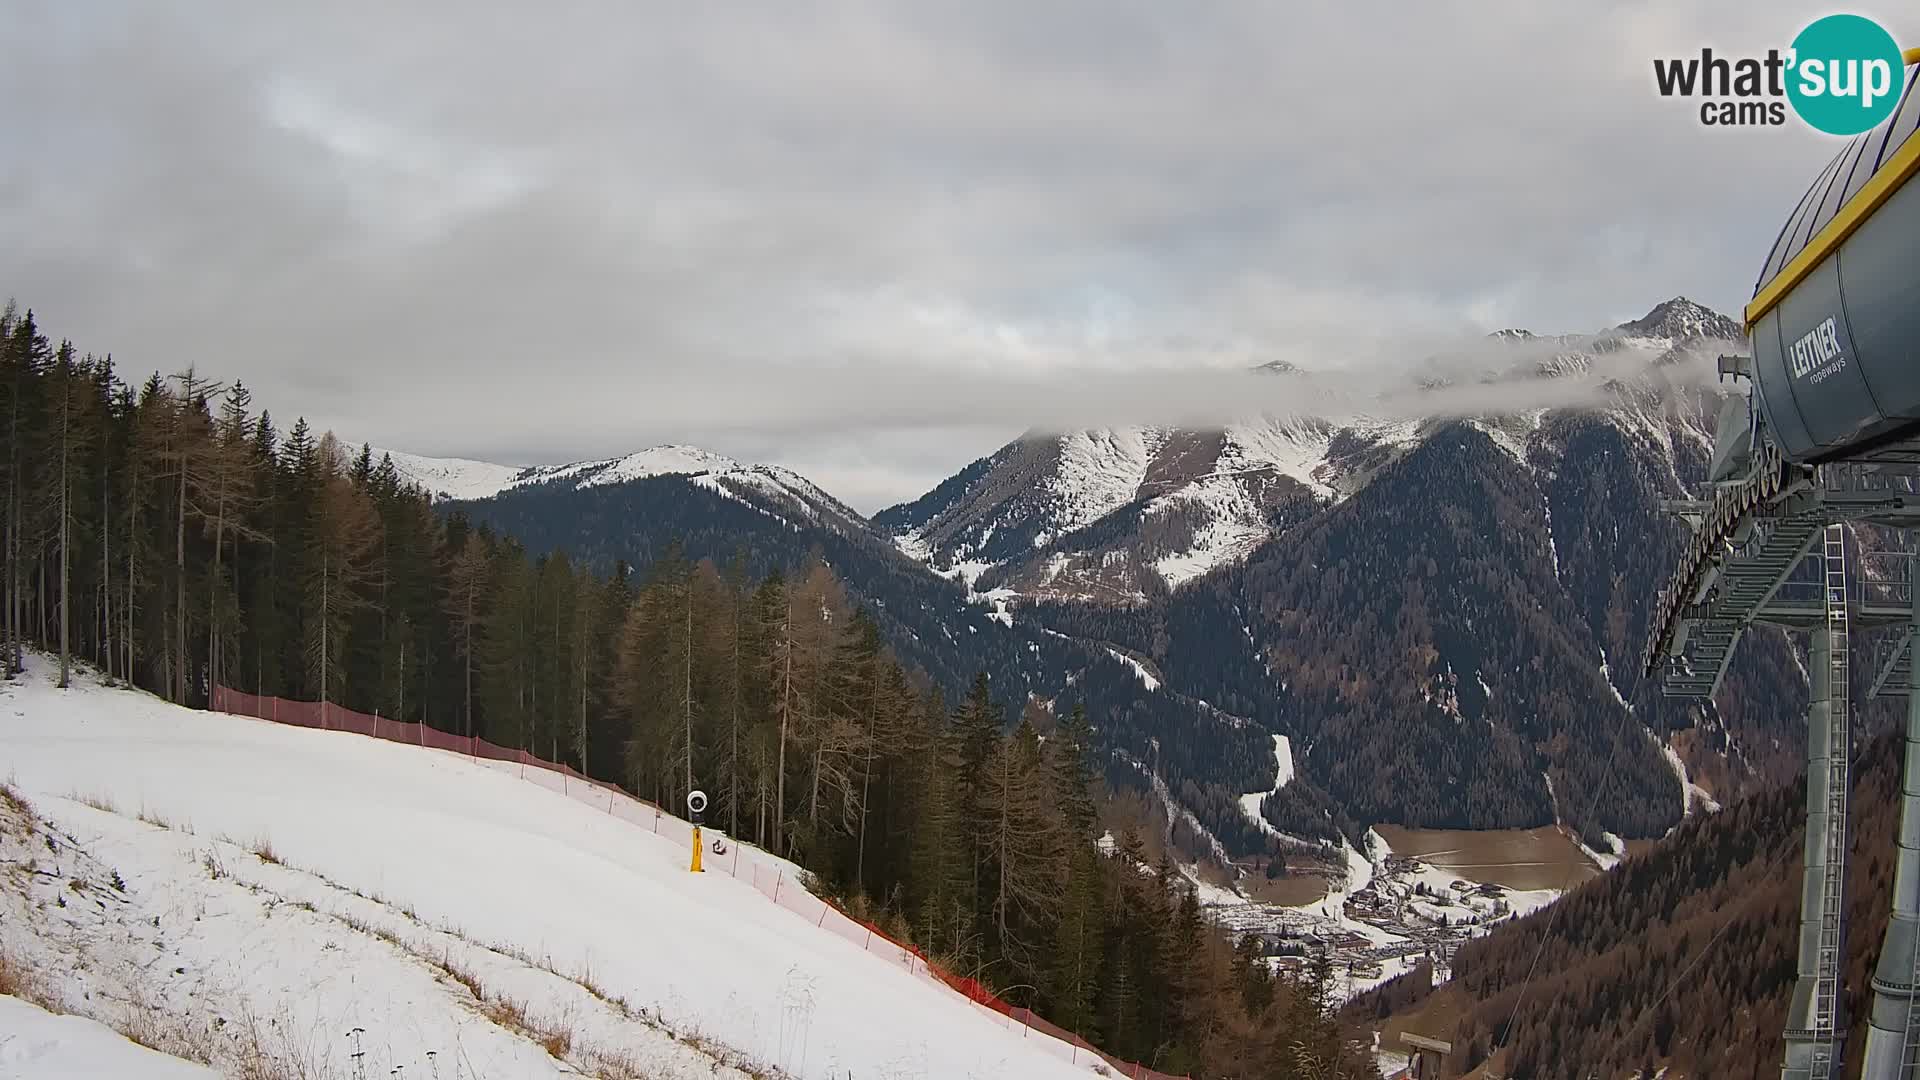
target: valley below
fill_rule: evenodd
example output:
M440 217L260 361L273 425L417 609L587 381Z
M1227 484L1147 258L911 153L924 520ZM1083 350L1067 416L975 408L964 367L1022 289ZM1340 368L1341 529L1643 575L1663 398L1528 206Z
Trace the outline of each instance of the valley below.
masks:
M1413 829L1392 825L1376 825L1376 830L1397 856L1418 860L1435 869L1452 873L1467 881L1522 890L1549 889L1565 891L1599 874L1603 869L1560 830L1553 828L1478 831Z

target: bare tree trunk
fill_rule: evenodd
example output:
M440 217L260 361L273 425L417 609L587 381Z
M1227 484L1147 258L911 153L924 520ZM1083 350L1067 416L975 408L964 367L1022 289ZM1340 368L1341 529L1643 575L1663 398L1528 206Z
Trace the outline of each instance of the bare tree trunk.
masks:
M690 568L683 584L685 646L683 652L683 712L685 724L686 752L686 791L694 791L693 774L693 730L691 720L691 662L694 645L692 635L692 573Z
M184 548L185 524L187 505L187 462L183 445L180 449L180 469L177 489L176 556L175 646L179 659L174 669L173 702L184 705L186 696L186 578Z
M59 540L60 550L60 579L58 613L60 648L59 688L68 688L70 683L70 631L69 626L70 604L69 598L70 572L69 529L71 487L69 474L70 412L69 400L72 389L68 386L62 400L60 482L61 488Z
M321 568L322 580L322 594L319 614L320 622L320 694L323 716L323 728L325 725L325 713L329 696L329 654L330 606L329 573L330 553L323 551Z
M999 940L1004 948L1006 937L1007 886L1010 873L1005 863L1010 859L1012 850L1010 839L1010 808L1013 796L1011 781L1011 770L1013 749L1010 745L1002 751L1002 773L1001 810L999 826L1000 836L1000 849L1003 864L997 877L997 888L996 918Z
M473 587L471 583L463 593L465 634L466 643L465 654L465 720L466 734L470 739L473 735L472 709L473 627Z
M21 671L21 625L19 560L20 546L20 487L22 480L19 415L21 390L21 374L16 371L14 378L14 393L10 395L9 468L7 508L7 542L5 674L11 676Z
M225 486L224 481L216 498L213 544L214 557L208 587L208 611L207 652L210 684L217 684L221 677L218 634L219 630L218 601L223 545L225 498ZM225 466L223 462L219 467L224 470Z
M824 743L817 743L812 756L812 763L807 823L810 841L817 835L817 816L821 769L824 750Z
M874 735L879 707L879 688L880 674L879 654L876 652L872 668L872 688L869 705L866 733L865 761L863 765L859 830L857 846L855 883L859 887L864 889L864 853L869 814L868 807L874 746Z
M100 656L103 667L109 679L113 678L112 615L111 605L112 595L110 576L110 543L111 527L110 504L110 468L104 468L102 474L102 507L101 526L102 568L100 591Z
M134 683L134 617L135 609L136 541L138 499L137 492L137 474L130 470L130 480L128 501L128 523L127 564L124 646L125 654L125 666L124 675L130 685Z
M729 814L728 834L737 839L739 787L738 779L739 765L739 721L741 692L741 591L736 588L733 593L732 614L733 645L732 656L732 691L730 699L730 723L729 796L728 800Z
M783 627L783 663L781 712L776 773L776 789L774 813L774 826L776 834L776 852L786 854L784 834L784 796L786 751L792 707L792 664L794 643L792 637L792 597L790 589L786 597L786 609Z

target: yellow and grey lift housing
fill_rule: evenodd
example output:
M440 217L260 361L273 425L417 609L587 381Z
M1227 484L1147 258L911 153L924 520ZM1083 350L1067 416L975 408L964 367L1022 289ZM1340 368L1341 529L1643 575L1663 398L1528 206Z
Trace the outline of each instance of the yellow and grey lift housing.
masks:
M1910 67L1902 102L1886 123L1850 139L1814 181L1782 228L1770 252L1744 319L1752 342L1752 376L1767 424L1788 460L1814 462L1849 456L1920 424L1920 184L1910 183L1920 168L1920 94L1914 91L1918 69ZM1920 50L1910 50L1906 59L1913 65Z
M1711 698L1748 626L1766 624L1808 633L1807 814L1796 981L1785 1028L1784 1080L1825 1080L1842 1075L1847 1029L1846 865L1850 843L1851 633L1856 627L1903 627L1878 658L1871 694L1907 697L1906 764L1890 919L1871 981L1872 1001L1860 1075L1866 1080L1920 1080L1920 663L1920 555L1906 557L1904 580L1863 583L1847 569L1860 547L1847 522L1920 531L1920 181L1920 50L1912 50L1901 104L1885 123L1848 141L1802 197L1775 239L1745 315L1752 357L1722 357L1721 374L1751 377L1752 399L1732 398L1721 414L1705 497L1672 505L1696 527L1652 612L1644 670L1670 696Z

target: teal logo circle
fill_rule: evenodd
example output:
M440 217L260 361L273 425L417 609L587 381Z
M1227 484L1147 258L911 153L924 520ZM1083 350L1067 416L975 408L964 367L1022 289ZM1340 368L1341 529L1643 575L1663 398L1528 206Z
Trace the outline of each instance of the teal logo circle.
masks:
M1821 18L1805 27L1794 39L1788 64L1787 95L1797 114L1812 127L1830 135L1849 136L1872 129L1891 115L1899 102L1905 79L1901 50L1891 35L1874 21L1858 15L1838 14Z

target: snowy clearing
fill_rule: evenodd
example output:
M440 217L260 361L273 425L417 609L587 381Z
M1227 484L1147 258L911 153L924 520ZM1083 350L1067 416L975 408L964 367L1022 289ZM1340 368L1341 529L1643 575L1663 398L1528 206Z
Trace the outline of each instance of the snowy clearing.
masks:
M600 1055L632 1065L624 1074L671 1077L742 1075L735 1065L802 1076L1069 1077L1090 1071L1086 1051L1069 1065L1062 1045L976 1007L942 985L774 902L747 880L752 858L772 869L786 865L750 848L739 875L685 873L686 846L509 771L434 750L173 707L147 695L83 682L62 693L37 657L24 681L0 693L0 770L56 831L24 845L48 871L22 892L0 891L14 909L41 912L37 935L18 917L0 922L0 947L37 951L63 1004L111 1023L135 1010L221 1023L221 1034L272 1018L267 1050L298 1054L321 1075L349 1075L347 1032L361 1028L368 1074L517 1077L577 1075ZM51 906L73 877L92 905ZM92 966L55 965L82 941Z

